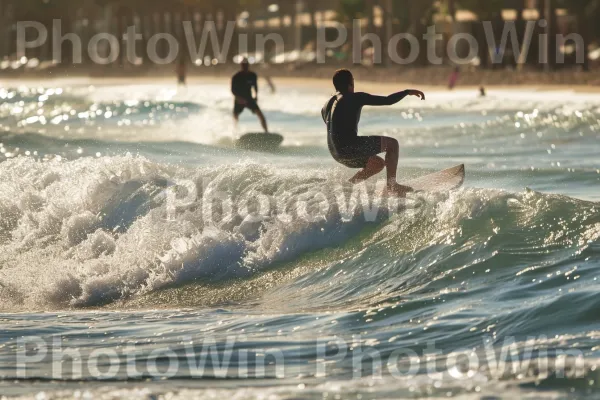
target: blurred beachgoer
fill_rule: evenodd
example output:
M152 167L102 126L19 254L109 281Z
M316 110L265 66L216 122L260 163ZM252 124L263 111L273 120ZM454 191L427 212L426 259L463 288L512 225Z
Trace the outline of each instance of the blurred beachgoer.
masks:
M347 167L362 169L349 181L354 184L362 182L377 174L387 167L387 189L389 193L399 196L404 196L413 190L411 188L398 184L396 178L399 154L399 145L396 139L382 136L358 136L358 124L360 120L361 111L364 106L384 106L396 104L407 96L416 96L425 101L425 96L423 92L416 90L406 90L383 97L360 92L355 94L354 78L352 74L347 68L336 71L333 80L334 86L337 92L325 105L322 110L322 117L327 126L328 136L328 146L331 154L336 161ZM379 153L386 153L385 161L379 157Z
M187 71L185 57L183 54L179 59L176 69L177 78L178 80L178 84L181 85L186 86L186 81Z
M276 91L276 86L275 86L273 81L271 77L267 75L265 75L265 79L268 85L271 92L271 93L275 93Z
M481 86L480 89L480 97L486 97L486 90L484 86Z
M458 67L456 67L449 77L448 86L448 87L450 90L454 89L460 76L460 68Z
M250 71L249 61L245 58L241 63L241 71L235 74L232 79L231 90L235 98L233 114L236 125L237 125L239 119L239 115L247 108L257 115L265 132L268 133L267 123L265 117L257 103L258 99L258 92L257 77L256 73ZM254 89L255 95L252 94L252 89Z

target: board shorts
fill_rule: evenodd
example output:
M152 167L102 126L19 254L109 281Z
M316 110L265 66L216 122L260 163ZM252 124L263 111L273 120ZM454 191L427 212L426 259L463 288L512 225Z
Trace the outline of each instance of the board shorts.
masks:
M372 157L382 153L382 136L371 136L361 137L359 136L349 145L343 147L336 152L332 152L332 155L337 162L350 168L358 168L362 169L366 167L369 159Z
M259 106L258 105L254 99L245 99L247 102L247 104L240 104L236 101L234 99L234 113L235 115L239 115L247 108L253 112L254 113L259 110Z

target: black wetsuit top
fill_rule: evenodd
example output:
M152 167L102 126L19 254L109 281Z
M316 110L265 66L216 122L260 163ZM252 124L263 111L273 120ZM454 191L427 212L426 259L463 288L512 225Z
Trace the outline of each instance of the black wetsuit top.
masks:
M339 161L344 160L363 158L376 154L380 152L380 141L372 144L361 139L367 139L358 136L358 126L360 119L363 106L383 106L392 105L402 100L410 93L406 90L386 97L371 95L363 92L342 94L338 93L330 99L322 110L322 115L323 119L327 125L329 150L334 158ZM365 147L374 147L371 149L365 149Z
M232 81L232 93L236 96L241 97L247 100L253 100L252 92L252 88L257 89L257 75L253 72L248 71L248 72L241 71L233 76Z

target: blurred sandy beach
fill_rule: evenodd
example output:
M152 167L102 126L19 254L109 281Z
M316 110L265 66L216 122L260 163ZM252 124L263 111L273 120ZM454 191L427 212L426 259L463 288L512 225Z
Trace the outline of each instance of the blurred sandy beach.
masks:
M600 73L580 73L573 71L550 73L503 71L489 71L483 75L480 71L462 72L459 83L454 90L469 90L478 91L482 85L488 92L497 90L542 91L569 91L577 93L600 93ZM385 93L404 88L418 88L424 91L448 91L445 72L450 73L448 68L429 75L419 72L410 70L406 72L377 69L366 70L360 66L353 70L361 91ZM30 73L14 75L0 75L0 84L4 87L13 87L23 82L39 84L45 86L53 82L77 82L92 81L96 84L109 85L134 82L140 84L160 84L176 86L174 76L168 71L158 70L134 76L121 73L111 73L101 76L95 73L87 74L77 71L73 73L49 74ZM320 67L318 74L302 69L294 71L276 68L262 69L258 67L257 72L260 78L269 77L277 84L284 84L289 87L309 87L316 90L322 89L329 92L332 88L331 79L328 75L333 75L335 67ZM230 84L230 69L216 69L209 72L190 73L187 83L196 85L221 83L226 86ZM591 83L583 83L581 76L587 79Z

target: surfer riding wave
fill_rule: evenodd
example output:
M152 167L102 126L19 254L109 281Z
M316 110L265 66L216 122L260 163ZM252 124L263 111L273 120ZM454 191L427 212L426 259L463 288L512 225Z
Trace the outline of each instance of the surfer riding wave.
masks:
M361 111L364 106L389 106L397 103L407 96L416 96L425 101L425 96L423 92L411 89L395 93L386 97L373 95L361 92L355 93L354 88L354 79L350 70L343 69L336 71L333 80L334 86L337 92L325 105L322 110L322 117L327 126L328 138L328 146L331 154L336 161L350 168L362 168L350 181L355 184L362 182L377 174L386 168L387 172L387 188L389 192L402 197L413 190L409 187L398 184L396 178L399 154L399 146L398 141L392 138L381 136L370 136L364 137L358 136L358 125L360 121ZM385 160L377 155L381 153L386 153Z
M256 73L250 71L249 61L245 58L241 63L241 70L232 77L231 90L235 98L233 114L236 126L240 115L247 107L252 112L257 115L265 133L268 133L267 121L258 104L258 92L257 77ZM252 91L254 89L255 95L253 98Z

